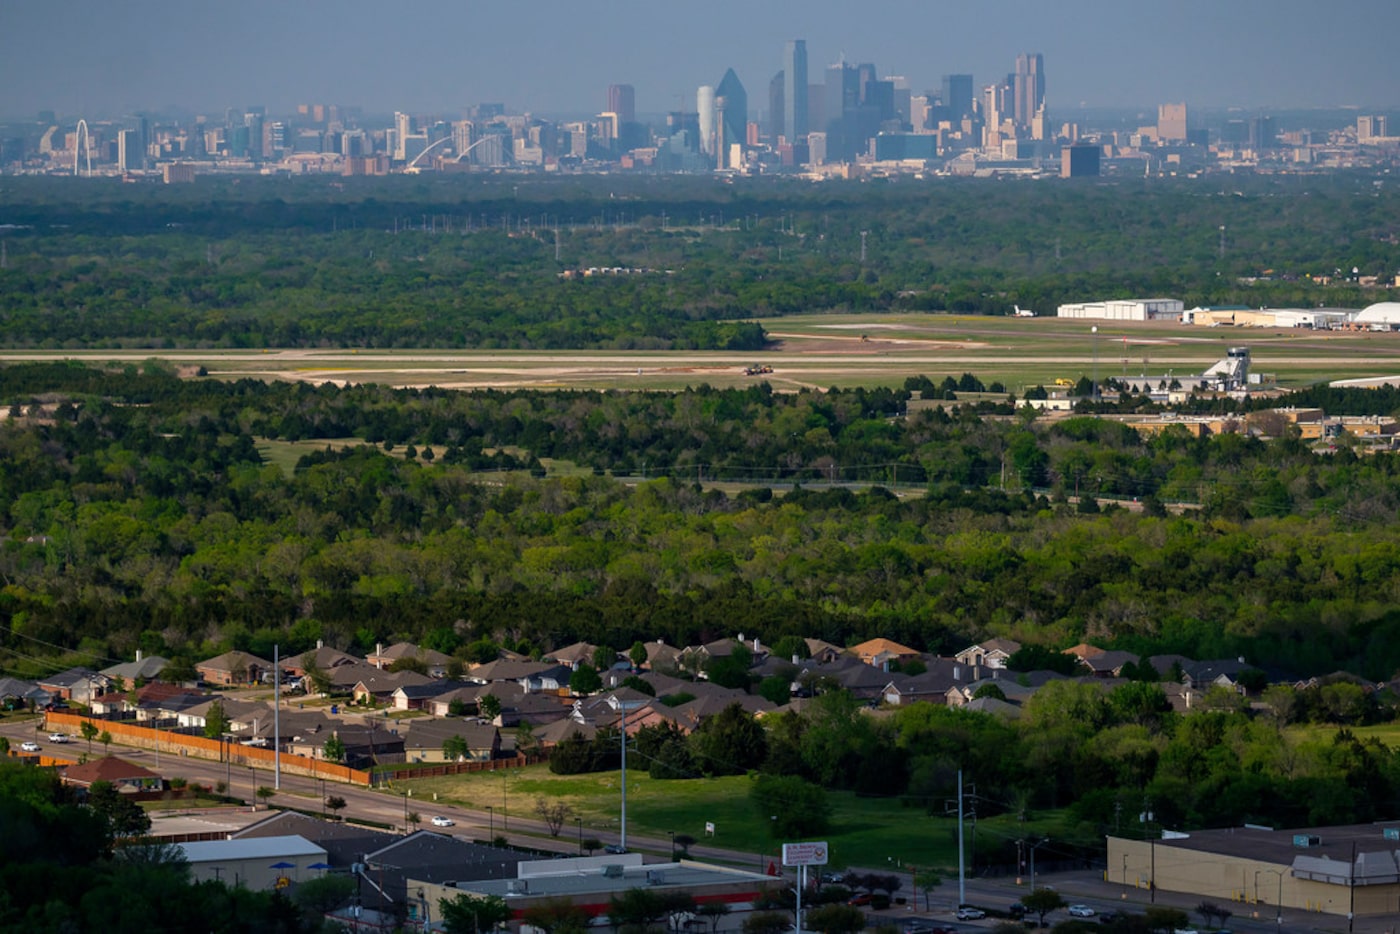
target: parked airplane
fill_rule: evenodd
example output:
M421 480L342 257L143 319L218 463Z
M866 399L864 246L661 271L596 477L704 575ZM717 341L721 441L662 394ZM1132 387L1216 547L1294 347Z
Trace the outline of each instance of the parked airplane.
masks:
M1022 309L1018 305L1014 305L1014 316L1017 317L1028 318L1035 317L1036 313L1032 310Z

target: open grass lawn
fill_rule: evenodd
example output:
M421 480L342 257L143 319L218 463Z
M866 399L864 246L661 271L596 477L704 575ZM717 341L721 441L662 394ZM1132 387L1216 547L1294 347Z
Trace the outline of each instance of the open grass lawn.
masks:
M1287 728L1287 732L1296 739L1315 742L1330 743L1339 730L1346 729L1360 740L1364 741L1371 738L1375 738L1388 747L1394 749L1400 749L1400 723L1389 723L1370 726L1343 727L1329 724L1314 724L1294 725Z
M768 816L759 814L748 798L749 776L736 776L657 782L642 772L628 771L628 834L666 839L669 831L695 837L701 846L708 844L755 854L755 865L776 850ZM565 776L553 775L546 766L394 783L396 788L412 787L414 799L430 799L435 792L442 801L480 810L492 806L497 829L508 816L535 818L535 802L540 797L566 801L583 820L585 836L596 836L605 843L615 842L619 832L620 793L618 772ZM927 815L922 808L905 807L896 799L859 797L846 791L829 793L833 808L832 827L825 837L831 844L832 865L892 869L914 865L956 866L956 820L948 817ZM980 820L977 831L985 848L987 841L1043 834L1062 837L1067 831L1055 814L1029 824L1018 823L1013 816ZM715 823L715 837L705 837L706 821ZM577 834L571 819L560 836Z

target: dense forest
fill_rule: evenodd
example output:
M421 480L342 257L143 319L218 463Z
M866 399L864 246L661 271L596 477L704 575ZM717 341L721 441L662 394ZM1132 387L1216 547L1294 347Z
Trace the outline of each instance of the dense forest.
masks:
M228 347L283 346L500 348L757 349L766 337L751 319L802 312L903 310L1009 313L1014 303L1047 312L1061 302L1162 294L1194 304L1361 307L1374 299L1351 274L1391 276L1400 265L1400 194L1371 176L1336 172L1325 176L1219 179L1104 180L1086 184L942 179L810 184L781 179L581 178L201 179L192 186L134 187L114 180L6 179L0 225L0 340L14 347ZM622 266L628 273L566 280L561 272Z
M899 415L907 390L776 394L763 387L670 394L449 392L179 379L158 363L111 373L72 365L24 365L0 369L0 401L11 415L0 428L1 610L8 669L20 673L129 656L137 648L192 660L228 649L301 651L319 638L348 649L405 637L451 653L484 639L530 652L582 639L623 648L642 638L682 645L730 634L817 636L842 643L879 634L944 653L991 634L1058 648L1088 637L1104 646L1212 657L1244 655L1267 671L1307 676L1343 668L1379 680L1400 669L1396 455L1317 454L1289 435L1270 442L1235 434L1199 439L1172 432L1148 439L1116 423L1084 417L1043 423L1026 410L993 420L961 407ZM339 438L362 442L337 450L312 446L293 472L264 463L256 444L262 439ZM541 457L582 465L573 476L546 476ZM729 495L709 483L718 476L758 481ZM1354 398L1394 406L1389 394L1352 389Z

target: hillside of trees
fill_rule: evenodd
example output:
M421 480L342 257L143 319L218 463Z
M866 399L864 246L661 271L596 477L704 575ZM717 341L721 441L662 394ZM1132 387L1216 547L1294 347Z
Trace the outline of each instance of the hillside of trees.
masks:
M785 179L579 178L202 179L190 186L139 187L97 179L7 179L1 225L7 255L0 271L0 340L13 347L235 347L282 346L757 350L766 336L750 319L801 312L898 310L1009 313L1014 302L1046 313L1060 302L1164 294L1195 304L1360 307L1375 299L1350 274L1391 276L1400 265L1400 194L1364 174L1334 173L1322 176L1240 179L1223 191L1218 180L1106 180L1082 184L943 179L807 184ZM561 271L624 266L629 274L564 280ZM867 260L860 262L861 230L867 232Z
M49 364L0 369L0 498L3 646L11 672L49 670L64 660L127 658L137 648L192 660L236 647L267 655L276 641L288 655L322 640L351 649L406 637L451 654L481 639L530 652L581 639L624 648L642 638L682 645L743 631L771 640L795 633L843 643L878 635L944 653L993 634L1058 647L1089 638L1105 646L1206 658L1244 656L1263 669L1302 676L1344 669L1378 680L1400 669L1396 455L1315 454L1291 436L1268 442L1231 434L1199 440L1171 432L1148 440L1119 425L1082 417L1044 424L1025 414L986 420L963 408L895 417L907 391L774 394L763 388L671 394L447 392L179 379L158 364L118 372ZM314 447L290 475L262 461L259 438L343 438L365 442L336 451ZM734 496L695 483L721 476L760 480ZM592 468L583 476L543 477L546 456ZM1115 506L1113 498L1142 500L1141 514ZM1163 507L1176 499L1191 504L1178 516Z

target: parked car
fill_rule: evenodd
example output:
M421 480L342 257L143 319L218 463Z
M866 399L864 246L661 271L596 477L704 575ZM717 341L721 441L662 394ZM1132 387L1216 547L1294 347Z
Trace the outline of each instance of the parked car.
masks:
M872 893L862 893L854 896L848 900L847 904L851 906L867 906L871 904L874 897Z
M1126 917L1126 913L1115 911L1108 911L1098 915L1099 921L1104 924L1112 924L1117 922Z
M1007 910L1008 917L1013 920L1021 920L1028 913L1026 908L1021 902L1011 903Z
M905 921L902 928L903 934L955 934L954 929L928 918L913 918Z
M619 844L610 844L603 847L605 854L618 855L628 853L627 848Z
M1074 917L1085 918L1095 917L1096 911L1087 905L1079 904L1069 905L1067 910L1070 915Z
M21 744L21 750L24 752L36 752L40 751L40 747L35 741L26 741Z
M450 827L455 825L455 821L450 818L443 816L435 816L431 818L431 822L434 826L441 827Z
M67 734L59 733L53 733L48 736L49 741L56 744L65 744L70 742L70 738Z
M978 908L970 906L962 906L957 909L955 916L958 920L978 920L986 917L985 912Z

